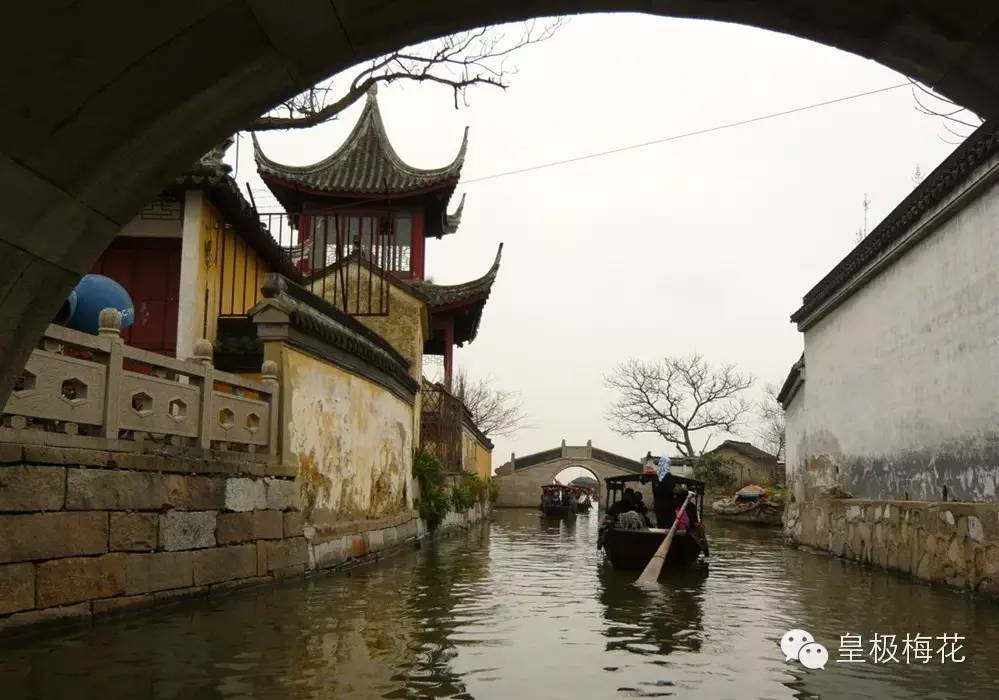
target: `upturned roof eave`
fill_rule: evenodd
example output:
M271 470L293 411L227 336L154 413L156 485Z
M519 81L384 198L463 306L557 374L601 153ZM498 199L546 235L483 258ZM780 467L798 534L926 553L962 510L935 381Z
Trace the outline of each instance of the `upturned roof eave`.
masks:
M345 187L327 188L317 187L315 180L334 179L333 173L339 169L355 172L365 172L365 165L361 159L388 166L392 172L388 174L403 182L410 180L420 180L421 187L398 187L399 192L411 192L417 189L433 191L445 188L449 179L457 183L467 153L468 127L464 129L462 141L457 153L450 163L439 168L423 169L408 164L396 152L387 135L377 102L376 91L368 92L364 109L347 138L333 153L317 162L308 165L294 166L278 163L265 154L255 134L251 134L254 151L254 158L261 176L268 173L285 186L297 187L305 185L315 193L384 194L369 187ZM367 149L364 141L373 141ZM387 181L389 177L380 178Z

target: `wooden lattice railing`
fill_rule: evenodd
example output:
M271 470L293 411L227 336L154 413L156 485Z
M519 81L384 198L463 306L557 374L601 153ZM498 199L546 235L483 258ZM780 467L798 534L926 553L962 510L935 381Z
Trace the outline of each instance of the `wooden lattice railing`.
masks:
M441 385L424 382L422 390L420 443L422 448L437 457L441 464L443 471L447 473L458 473L462 471L462 430L463 408L462 403Z
M264 362L260 381L213 369L211 342L198 341L193 360L179 360L125 345L120 336L120 314L111 308L102 311L99 337L51 325L29 358L0 416L0 441L56 444L101 448L124 441L276 455L278 441L276 364Z

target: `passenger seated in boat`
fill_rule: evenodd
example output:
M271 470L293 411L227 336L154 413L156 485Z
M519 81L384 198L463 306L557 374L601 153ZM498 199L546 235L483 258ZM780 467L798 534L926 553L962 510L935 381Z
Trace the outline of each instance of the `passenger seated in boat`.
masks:
M686 520L686 530L699 544L705 557L709 557L709 549L707 539L702 525L699 518L696 505L692 499L686 506L683 515ZM687 496L687 488L682 488L677 492L676 509L680 508ZM679 509L677 512L679 518Z
M621 499L614 503L608 510L606 515L615 517L623 513L635 510L633 499L635 493L633 489L628 488L625 489Z
M646 524L646 528L651 526L648 514L648 509L644 502L642 493L635 491L632 497L634 511L640 515Z
M675 511L675 516L677 532L685 532L689 529L691 524L689 516L686 509L682 507L682 500Z
M617 518L614 526L621 529L634 530L643 530L648 528L645 518L636 511L628 511L620 514Z

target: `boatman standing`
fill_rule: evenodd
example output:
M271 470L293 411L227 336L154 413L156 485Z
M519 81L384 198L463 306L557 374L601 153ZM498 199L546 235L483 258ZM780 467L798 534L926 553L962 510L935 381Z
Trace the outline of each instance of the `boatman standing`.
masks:
M670 469L670 460L668 456L664 455L659 458L657 466L657 483L654 488L654 506L658 528L670 528L675 517L673 498L674 481Z

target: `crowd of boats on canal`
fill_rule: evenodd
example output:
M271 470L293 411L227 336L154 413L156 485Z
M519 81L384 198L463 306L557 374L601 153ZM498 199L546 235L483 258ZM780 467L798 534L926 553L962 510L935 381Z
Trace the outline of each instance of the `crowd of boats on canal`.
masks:
M621 570L645 570L656 555L663 558L661 571L683 571L711 554L703 517L706 486L703 481L666 473L662 479L657 472L649 470L641 474L626 474L603 479L605 498L597 545L614 568ZM715 500L709 512L723 519L759 525L780 526L782 519L784 503L770 490L751 483L729 497ZM543 518L573 518L579 513L588 513L597 501L596 490L591 487L558 483L541 486L539 509ZM650 508L642 491L652 491L652 504Z

